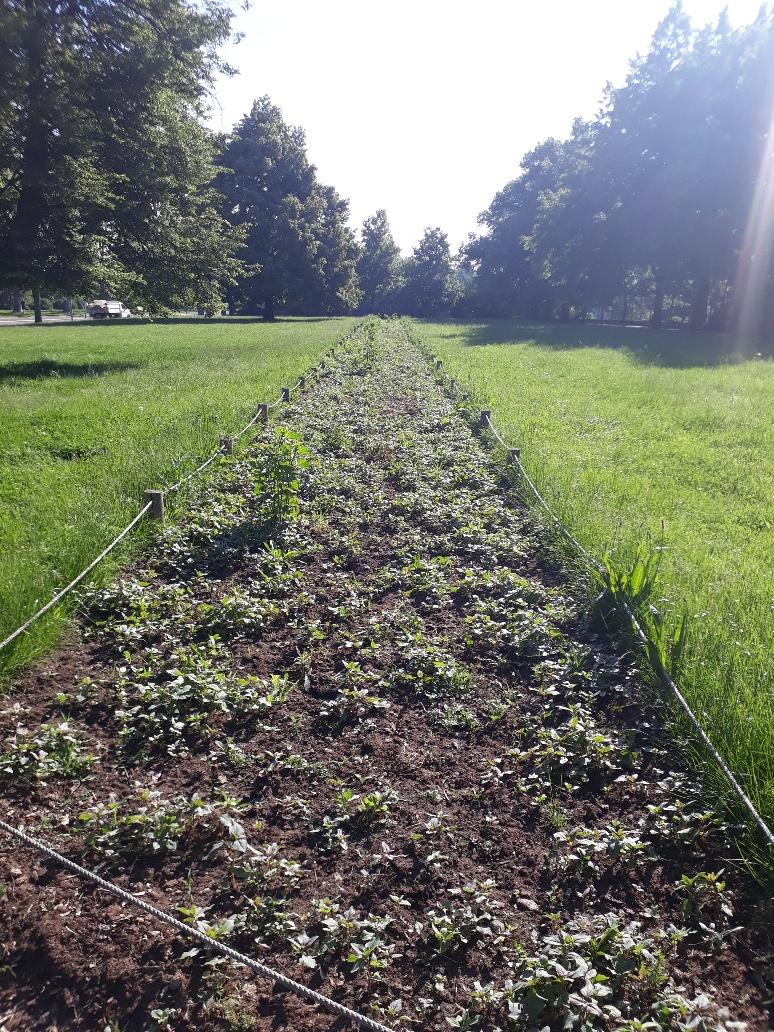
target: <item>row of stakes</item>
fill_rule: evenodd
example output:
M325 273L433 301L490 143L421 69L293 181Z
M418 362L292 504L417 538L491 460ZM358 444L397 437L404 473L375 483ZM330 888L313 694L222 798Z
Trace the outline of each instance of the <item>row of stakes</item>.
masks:
M491 428L491 410L485 409L480 410L478 427L482 429ZM521 449L517 447L507 447L507 462L510 464L515 464L519 461L521 453ZM450 387L453 392L458 390L463 401L469 400L469 395L461 391L455 378L450 378ZM441 374L443 374L443 368L441 359L435 359L435 369ZM465 416L469 416L469 410L465 409L460 409L461 413Z
M149 518L162 523L165 521L165 496L167 492L159 489L148 489L143 492L143 502L151 506L148 512ZM234 438L230 436L221 436L219 444L219 451L226 455L234 454ZM268 425L268 403L260 403L257 408L256 417L257 422ZM281 389L280 399L281 403L289 403L291 399L291 388L284 385ZM304 390L306 383L306 376L302 375L299 379L297 386L299 390ZM323 358L317 368L321 371L325 369L325 361ZM328 353L332 357L334 357L334 351L332 347Z

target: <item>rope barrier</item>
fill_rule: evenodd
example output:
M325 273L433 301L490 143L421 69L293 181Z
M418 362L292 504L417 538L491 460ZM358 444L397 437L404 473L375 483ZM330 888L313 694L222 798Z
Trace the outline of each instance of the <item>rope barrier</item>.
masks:
M17 628L0 643L0 651L13 642L59 602L96 567L137 524L153 505L149 502L138 514L98 556L73 580L19 627ZM164 489L167 494L179 491L181 487L198 475L227 450L222 444L217 450L195 469L174 484ZM233 440L239 439L261 418L261 410L239 431L233 435ZM282 397L275 402L266 406L266 411L278 407L282 402ZM291 390L297 390L305 380L302 376ZM316 367L308 374L313 376Z
M232 436L235 441L245 434L259 419L261 415L260 410L250 421L248 424L239 431Z
M654 665L663 682L670 688L689 721L718 765L738 797L761 831L770 846L774 848L774 834L758 811L737 780L735 776L699 722L682 693L659 659ZM620 603L630 619L636 635L643 647L647 649L648 639L635 614L624 599Z
M176 491L196 476L206 468L226 450L221 445L215 452L198 467L175 484L165 489L168 494ZM241 436L242 431L235 437Z
M134 527L151 508L152 503L148 502L133 519L103 551L80 573L64 588L59 592L47 603L0 643L0 651L25 632L28 628L53 607L108 555L117 545Z
M649 640L645 631L631 608L625 600L619 600L632 625L636 638L646 650L657 675L673 694L694 729L721 770L735 794L762 833L769 846L774 847L774 834L745 791L697 718L686 699L660 660L648 650ZM529 476L519 456L507 445L492 422L488 412L483 412L482 422L501 446L513 456L515 465L536 499L556 527L571 544L594 572L605 576L604 568L571 533L553 511ZM460 397L466 397L454 379L450 384Z
M372 1032L393 1032L388 1027L302 984L274 969L208 936L194 927L187 925L167 912L151 904L62 855L41 839L36 838L0 819L0 829L13 838L36 850L80 877L89 880L101 888L172 928L178 933L193 939L209 949L245 966L256 974L271 981L308 1002L326 1009L330 1012Z

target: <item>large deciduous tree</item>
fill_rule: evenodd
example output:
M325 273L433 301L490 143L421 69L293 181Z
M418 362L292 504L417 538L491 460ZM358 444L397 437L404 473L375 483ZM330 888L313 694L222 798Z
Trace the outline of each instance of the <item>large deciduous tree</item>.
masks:
M457 299L459 292L447 236L438 227L428 227L404 265L405 283L402 293L404 310L420 317L436 316L448 312Z
M229 37L230 10L215 0L6 0L0 14L0 32L4 44L0 61L0 283L32 289L38 321L41 289L87 290L98 284L155 308L172 304L212 301L238 270L233 255L236 238L217 210L211 184L215 173L213 142L201 122L213 76L220 67L216 48Z
M548 140L524 157L520 176L502 190L479 219L485 231L466 245L466 261L475 273L468 303L481 314L584 316L592 309L618 312L626 320L634 305L637 317L661 325L669 308L696 328L731 326L735 308L747 312L747 325L774 331L765 297L774 288L774 225L771 218L774 202L764 202L774 176L771 135L774 129L774 11L764 8L751 25L735 30L723 14L716 24L695 30L678 2L659 25L648 52L632 61L625 83L607 89L599 115L589 122L577 121L568 141Z
M255 101L250 111L235 127L225 145L220 161L224 168L217 182L224 196L223 214L231 223L244 229L246 236L243 254L249 270L229 293L231 308L253 313L262 310L265 318L273 320L277 303L291 310L333 313L352 309L359 299L356 275L357 250L352 232L347 224L348 204L333 189L317 182L315 168L308 160L303 129L286 124L278 107L266 96Z
M392 236L385 209L378 209L374 215L364 219L361 231L361 252L357 268L360 286L363 294L362 307L364 311L373 313L387 311L395 306L402 281L401 270L402 265L400 251Z

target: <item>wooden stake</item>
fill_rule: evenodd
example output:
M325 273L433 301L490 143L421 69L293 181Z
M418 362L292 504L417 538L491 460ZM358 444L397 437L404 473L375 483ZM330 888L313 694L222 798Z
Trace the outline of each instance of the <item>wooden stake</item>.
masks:
M520 457L521 452L520 448L509 448L507 462L510 464L516 464Z
M228 455L233 454L233 438L229 436L222 436L220 439L220 447L223 452Z
M281 399L283 403L290 402L291 398L290 387L282 387L281 392Z
M145 490L143 494L144 504L151 503L151 508L148 514L150 518L159 521L163 523L165 519L164 492L160 490Z
M299 390L303 391L305 389L306 381L306 377L302 375L299 379Z
M489 419L491 415L491 410L481 410L479 422L479 427L486 427L488 423Z
M257 415L260 422L267 424L268 422L268 403L259 403L257 411Z

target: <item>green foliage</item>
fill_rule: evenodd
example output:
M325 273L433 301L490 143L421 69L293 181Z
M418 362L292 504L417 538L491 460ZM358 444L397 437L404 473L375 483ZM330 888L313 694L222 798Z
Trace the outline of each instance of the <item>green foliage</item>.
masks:
M0 779L7 778L44 781L51 777L84 778L96 757L82 751L80 737L66 721L58 724L46 724L34 731L20 726L2 743L0 754Z
M259 493L269 492L269 502L272 521L279 527L295 519L298 514L299 473L308 465L308 448L303 444L299 435L279 427L275 432L275 438L267 452L267 458L265 479L257 489Z
M366 313L377 313L391 310L396 307L399 289L402 283L400 250L392 237L385 209L378 209L374 215L364 220L361 232L361 252L358 260L357 271L360 287L363 293L362 308Z
M356 273L358 250L348 220L348 202L339 197L333 188L317 183L315 168L307 160L304 130L286 124L278 107L265 96L255 101L249 113L238 123L224 144L218 186L224 195L223 215L232 224L243 229L246 235L243 254L248 270L228 292L230 307L252 314L262 310L265 319L273 319L275 302L295 311L336 313L351 310L360 299Z
M648 649L655 666L661 666L676 677L684 655L688 631L688 617L685 611L671 633L664 621L664 615L654 602L659 583L659 574L662 552L662 548L648 551L639 544L628 568L621 568L606 554L603 560L607 578L607 586L616 601L625 603L634 614L648 639Z
M405 282L401 292L401 310L413 315L429 317L448 311L457 299L459 292L446 234L436 227L427 229L403 267Z
M152 856L176 851L183 836L195 834L198 828L207 824L214 810L197 795L187 799L181 796L171 800L164 799L159 792L144 788L131 803L113 799L78 814L76 830L83 835L87 852L107 858L145 856Z
M0 475L10 503L0 509L0 640L89 563L139 509L143 489L176 481L217 448L220 435L243 427L255 413L256 399L274 399L282 386L308 367L351 325L346 319L309 324L291 321L270 327L238 321L205 325L181 320L158 325L60 326L47 328L44 340L20 328L0 327L0 405L4 414L0 430ZM154 624L170 617L162 608L175 594L174 590L156 596L137 584L124 588L132 597L103 600L113 606L111 628L131 646L142 635L155 635ZM7 669L32 655L63 626L55 614L34 626L17 644L0 654L0 669ZM95 575L104 584L117 567L108 560ZM236 605L219 607L221 620L238 620ZM143 540L142 527L119 555L119 559ZM226 627L212 625L212 633L225 634ZM262 356L256 365L256 346Z
M0 63L0 121L2 125L0 176L0 282L39 290L44 287L87 292L97 284L155 311L167 305L215 302L239 268L232 255L239 238L217 211L211 185L215 173L213 140L200 121L214 76L223 69L215 49L228 39L231 13L227 4L213 2L204 6L181 0L133 0L121 3L79 0L66 4L13 0L0 14L0 32L13 60Z
M768 558L774 548L768 484L774 480L774 457L766 414L774 407L774 367L764 359L743 360L731 338L715 338L715 360L705 358L709 337L642 330L629 333L613 327L536 325L510 321L422 327L421 336L443 360L449 373L489 402L495 423L507 442L521 445L523 464L556 514L600 563L607 554L615 579L641 599L639 612L660 650L656 655L678 679L679 687L763 814L774 820L774 719L772 711L771 589ZM642 552L642 541L660 541L659 551ZM720 774L712 786L725 797L728 788Z

